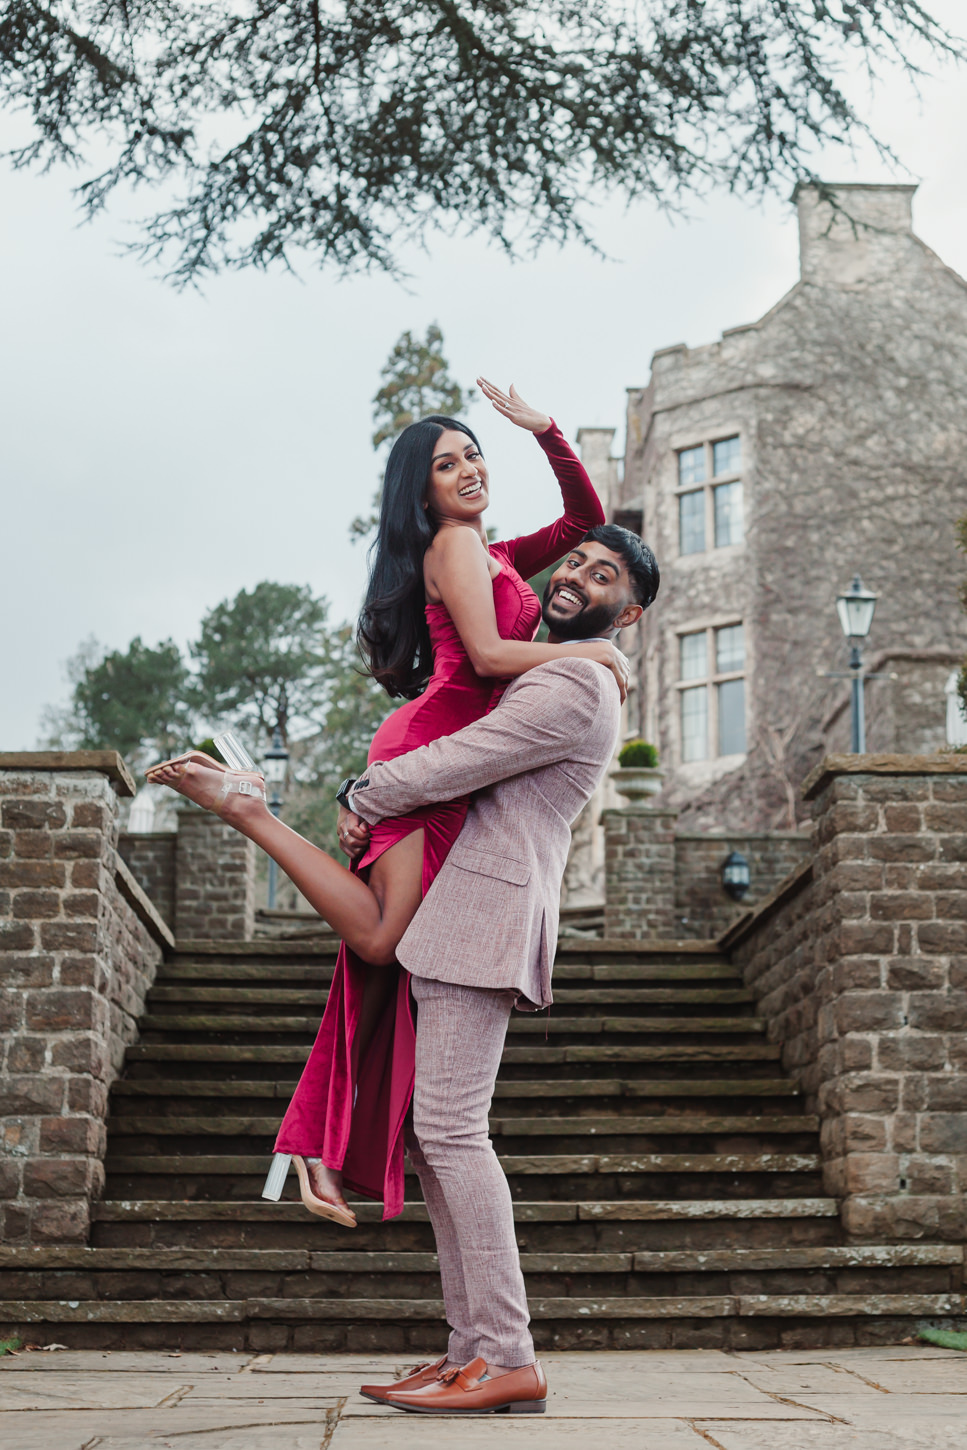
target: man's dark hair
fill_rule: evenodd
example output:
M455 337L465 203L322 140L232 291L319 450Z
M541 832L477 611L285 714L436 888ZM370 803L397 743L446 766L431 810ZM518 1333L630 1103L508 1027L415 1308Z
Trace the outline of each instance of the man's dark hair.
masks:
M643 608L647 608L656 597L660 583L660 572L653 552L638 535L619 525L606 523L594 527L585 534L584 541L598 542L621 557L625 564L632 582L636 600Z

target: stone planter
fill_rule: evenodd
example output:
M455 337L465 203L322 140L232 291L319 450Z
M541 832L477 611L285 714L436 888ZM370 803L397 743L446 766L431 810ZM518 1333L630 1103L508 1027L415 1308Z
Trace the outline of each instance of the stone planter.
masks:
M632 804L639 804L662 790L664 781L664 771L659 767L648 767L627 766L616 768L609 773L618 793Z

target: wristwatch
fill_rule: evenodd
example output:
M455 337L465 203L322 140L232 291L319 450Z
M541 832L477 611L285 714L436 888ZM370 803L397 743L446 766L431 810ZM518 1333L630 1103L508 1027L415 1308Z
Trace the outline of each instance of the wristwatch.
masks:
M336 801L348 810L352 810L349 799L349 793L355 784L357 778L353 777L347 777L339 787L335 795Z

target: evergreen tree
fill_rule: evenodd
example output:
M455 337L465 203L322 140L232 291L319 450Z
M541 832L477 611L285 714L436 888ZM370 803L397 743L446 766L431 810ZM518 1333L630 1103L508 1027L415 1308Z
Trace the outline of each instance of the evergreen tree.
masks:
M409 331L404 332L394 346L380 374L382 385L373 399L373 418L376 428L372 436L373 446L378 450L384 443L392 442L405 427L428 414L441 413L451 416L462 414L473 401L473 388L464 389L452 378L443 351L443 333L435 322L428 327L425 340L421 342ZM371 535L377 526L381 497L381 487L373 497L370 512L354 519L350 526L350 537L355 542Z
M332 663L327 630L328 606L325 600L314 596L307 586L283 585L265 581L217 605L203 617L198 641L190 647L197 671L190 693L196 709L212 721L230 720L247 733L255 746L269 743L276 728L287 746L293 726L303 729L323 709L328 696Z
M14 165L83 164L95 149L98 169L78 187L83 211L94 215L118 184L157 186L168 200L146 221L136 251L170 262L170 275L183 284L225 267L288 265L299 248L345 272L372 266L397 271L397 248L435 229L481 231L513 256L547 240L592 239L583 220L589 205L608 191L672 206L714 185L754 194L809 177L817 145L869 134L838 81L848 58L858 71L896 64L915 74L915 56L962 53L920 0L615 0L328 0L7 0L0 10L0 101L22 114L29 137L13 154Z
M69 709L45 712L45 724L52 742L76 749L114 749L137 764L171 755L190 740L191 708L188 699L188 670L177 645L169 639L152 648L136 636L125 650L105 652L93 641L85 642L66 668L74 687Z
M449 375L448 364L443 354L443 334L435 322L429 326L424 341L420 341L409 331L402 333L381 372L382 385L373 399L376 428L372 438L374 448L395 437L410 423L434 412L452 416L462 414L472 401L472 389L464 389Z

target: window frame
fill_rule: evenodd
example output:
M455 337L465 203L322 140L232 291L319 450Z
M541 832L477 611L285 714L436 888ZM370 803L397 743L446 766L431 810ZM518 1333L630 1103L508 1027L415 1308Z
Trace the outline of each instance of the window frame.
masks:
M674 448L675 468L676 531L678 558L693 558L701 554L741 547L745 543L747 525L746 502L742 463L744 456L743 436L740 429L708 436L704 441ZM741 488L742 532L739 541L727 544L716 543L715 489L721 485L738 483ZM682 551L681 516L681 499L683 495L704 492L704 548L687 552ZM739 439L740 469L716 475L714 471L714 446L733 438ZM705 479L700 483L681 481L679 460L682 455L698 448L704 449Z
M729 760L741 760L748 754L748 689L744 690L743 698L746 747L742 752L723 754L719 752L719 722L718 685L739 680L747 683L749 660L746 627L742 616L728 615L703 624L698 622L675 629L676 688L678 701L676 712L679 763L683 768ZM686 761L684 757L684 734L682 718L682 691L702 687L706 688L706 753L704 757ZM740 626L743 630L743 665L740 670L718 671L717 634L719 630ZM682 639L703 633L706 638L706 674L690 679L682 679Z

